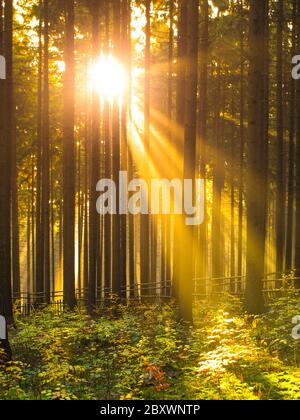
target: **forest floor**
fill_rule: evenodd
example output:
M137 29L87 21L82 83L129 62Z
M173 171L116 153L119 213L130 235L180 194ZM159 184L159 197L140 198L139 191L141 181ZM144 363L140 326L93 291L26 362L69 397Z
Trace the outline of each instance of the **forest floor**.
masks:
M300 399L300 340L294 340L291 335L293 316L300 314L299 298L290 293L271 303L267 313L262 316L251 317L244 314L238 301L229 296L217 303L199 302L195 310L195 323L193 327L177 322L174 309L171 305L108 309L92 319L85 314L79 312L56 315L48 309L26 318L17 318L16 329L9 331L14 358L13 362L0 367L0 399L213 399Z

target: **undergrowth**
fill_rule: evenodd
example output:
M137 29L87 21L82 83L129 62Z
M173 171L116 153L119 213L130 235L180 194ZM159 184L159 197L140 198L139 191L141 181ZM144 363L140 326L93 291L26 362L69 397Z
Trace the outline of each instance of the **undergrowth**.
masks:
M12 362L0 365L0 399L7 399L209 399L300 399L300 342L291 337L292 317L300 314L299 297L289 293L271 304L267 313L262 316L250 317L243 313L240 303L234 298L228 296L220 303L199 303L195 309L195 325L191 326L177 321L175 308L171 305L153 306L118 307L118 311L101 313L92 318L81 312L67 312L57 317L49 308L24 319L17 318L16 329L9 331L14 358Z

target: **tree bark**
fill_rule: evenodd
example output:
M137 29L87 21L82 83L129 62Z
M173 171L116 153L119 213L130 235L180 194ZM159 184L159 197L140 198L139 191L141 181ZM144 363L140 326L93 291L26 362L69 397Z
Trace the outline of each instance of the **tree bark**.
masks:
M198 61L198 34L199 0L191 0L188 2L187 21L187 52L186 75L185 108L184 157L183 179L190 179L195 180L196 164L196 145L197 95ZM182 219L181 255L180 266L179 301L180 317L186 321L193 322L193 309L192 307L193 301L194 266L193 243L194 227L185 225ZM179 238L175 238L175 241L179 240Z
M268 112L267 103L267 93L266 74L268 54L266 54L268 42L268 0L263 0L259 3L254 0L250 0L249 59L249 89L248 148L247 189L246 193L247 211L247 251L246 260L247 272L245 296L245 309L252 314L259 314L264 310L263 287L265 244L267 202L267 136L267 117Z
M74 132L74 98L75 82L74 37L74 0L66 0L65 5L65 63L66 67L64 81L64 136L63 159L63 276L64 302L70 309L75 306L75 216L75 155Z

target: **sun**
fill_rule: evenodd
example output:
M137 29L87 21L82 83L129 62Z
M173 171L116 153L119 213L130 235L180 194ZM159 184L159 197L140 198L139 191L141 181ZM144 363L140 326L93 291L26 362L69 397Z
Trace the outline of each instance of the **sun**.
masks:
M128 77L126 71L124 67L116 58L111 55L101 54L101 56L92 63L90 67L89 74L89 81L92 89L96 91L101 99L109 101L120 100L123 96L125 92L128 81Z

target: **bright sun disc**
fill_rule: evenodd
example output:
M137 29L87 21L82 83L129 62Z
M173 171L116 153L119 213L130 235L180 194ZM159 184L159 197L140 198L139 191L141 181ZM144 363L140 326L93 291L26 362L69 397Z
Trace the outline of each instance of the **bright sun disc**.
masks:
M101 98L108 100L119 99L122 97L126 87L127 79L125 70L120 62L116 60L113 56L109 55L102 55L91 65L90 72L90 81L92 88L96 90Z

